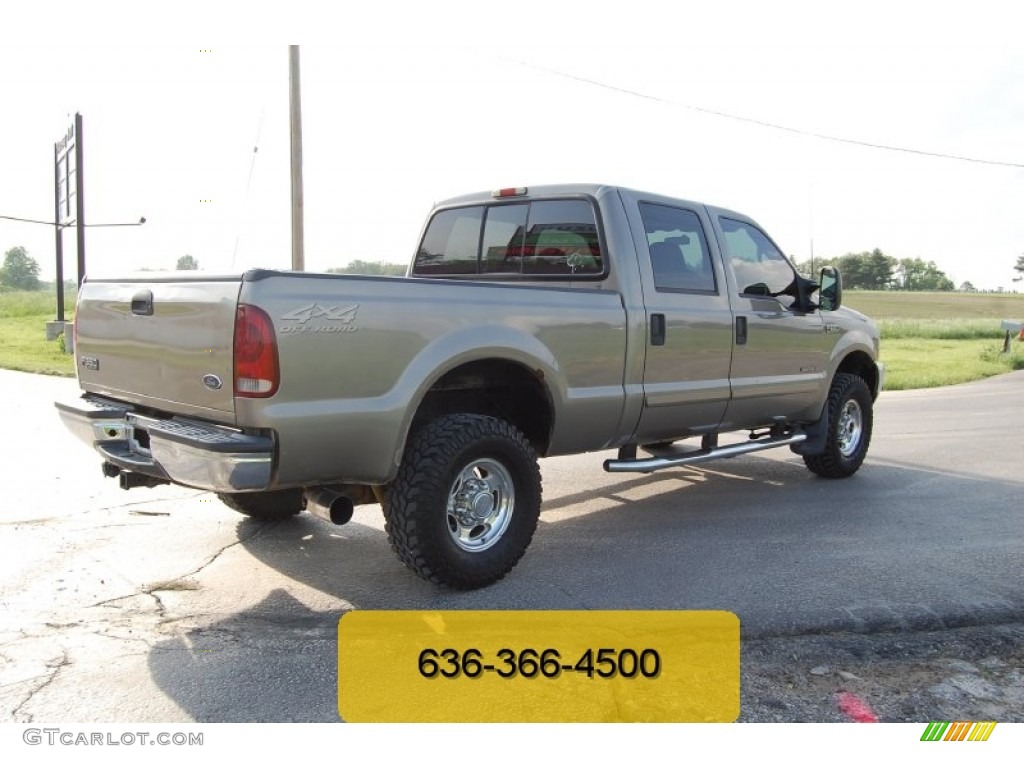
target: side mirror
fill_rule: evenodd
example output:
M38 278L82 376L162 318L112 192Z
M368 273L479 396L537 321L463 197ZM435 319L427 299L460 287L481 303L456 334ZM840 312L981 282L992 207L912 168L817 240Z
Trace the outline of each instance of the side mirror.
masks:
M820 274L819 305L822 311L835 311L841 306L842 292L842 281L839 269L829 266L823 267Z

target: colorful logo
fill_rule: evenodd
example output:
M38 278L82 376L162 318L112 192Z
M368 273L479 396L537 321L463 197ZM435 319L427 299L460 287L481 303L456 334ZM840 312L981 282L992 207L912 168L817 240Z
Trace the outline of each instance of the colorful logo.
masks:
M971 722L962 721L954 722L933 721L929 723L921 737L920 741L987 741L997 723L993 721Z

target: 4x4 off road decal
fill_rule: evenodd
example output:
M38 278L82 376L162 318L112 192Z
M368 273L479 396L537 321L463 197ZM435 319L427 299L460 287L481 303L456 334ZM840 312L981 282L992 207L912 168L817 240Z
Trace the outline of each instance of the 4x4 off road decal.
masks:
M315 302L298 308L282 315L280 320L289 322L278 329L282 334L315 333L353 333L359 330L355 322L359 305L324 307Z

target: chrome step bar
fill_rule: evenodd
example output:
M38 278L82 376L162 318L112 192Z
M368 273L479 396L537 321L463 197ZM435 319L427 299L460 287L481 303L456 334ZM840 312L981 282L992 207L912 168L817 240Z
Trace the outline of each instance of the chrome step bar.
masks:
M771 437L704 450L693 451L687 453L641 459L622 459L606 460L603 465L606 472L636 472L649 473L657 470L690 465L725 458L729 458L758 451L800 443L807 439L807 434L800 432L782 437Z

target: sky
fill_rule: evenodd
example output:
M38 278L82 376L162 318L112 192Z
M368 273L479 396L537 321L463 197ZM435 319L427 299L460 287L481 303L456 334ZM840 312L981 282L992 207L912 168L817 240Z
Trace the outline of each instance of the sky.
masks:
M933 260L958 284L1023 289L1012 268L1024 247L1024 53L1013 3L925 3L681 2L518 2L502 4L442 0L416 5L379 2L367 9L305 5L181 3L173 15L141 15L137 5L113 3L87 10L71 3L4 23L17 46L0 47L0 215L53 221L53 145L82 113L86 218L90 224L134 222L144 215L145 226L88 229L87 272L94 277L173 267L180 255L191 254L204 270L220 273L291 265L287 43L301 45L306 264L311 271L341 266L352 260L408 262L432 204L449 196L504 187L581 181L616 184L739 210L755 219L797 261L879 248L893 257ZM54 273L54 228L0 219L0 252L23 245L51 280ZM75 276L75 233L64 232L66 275ZM55 17L61 20L56 36L46 30Z

